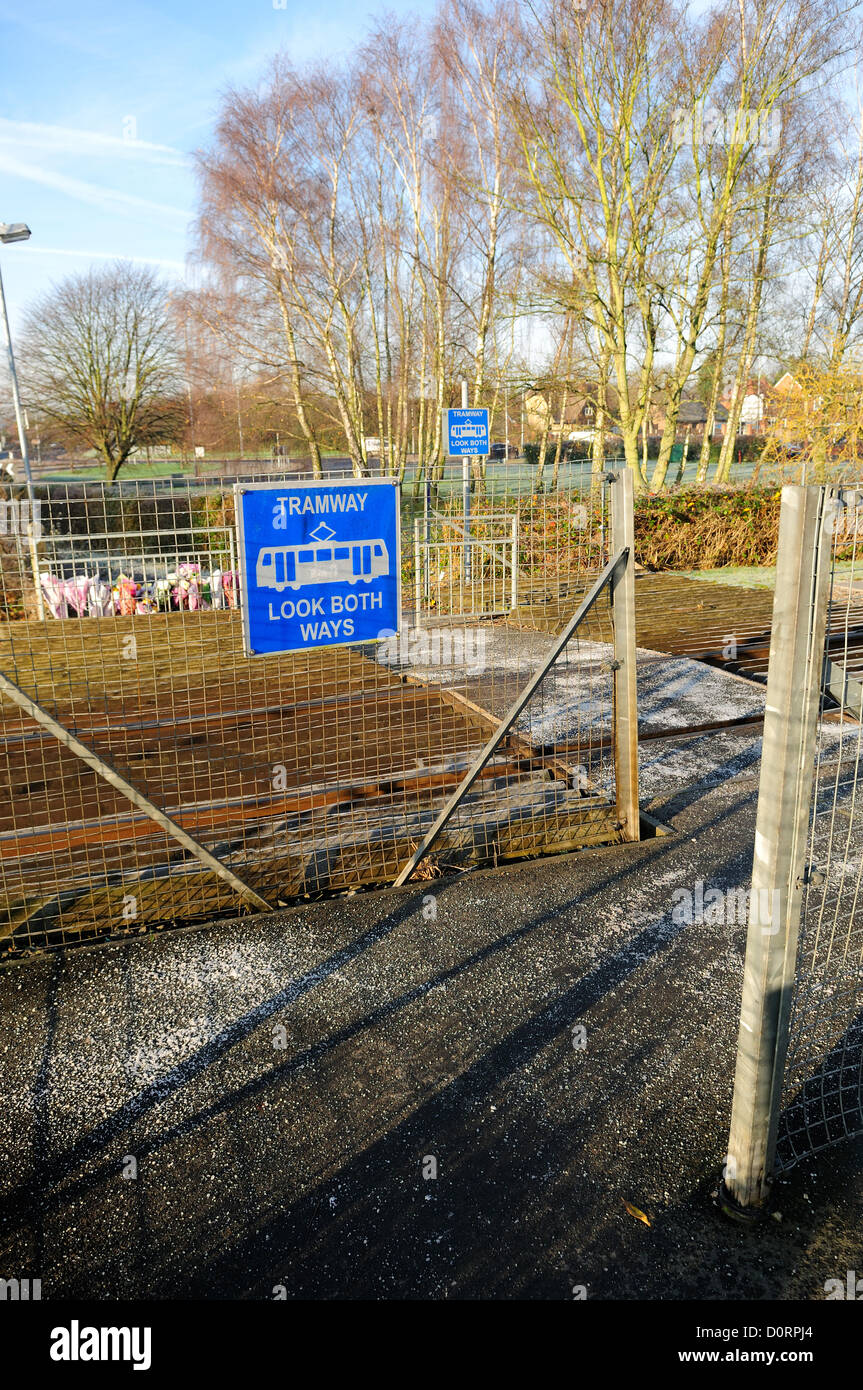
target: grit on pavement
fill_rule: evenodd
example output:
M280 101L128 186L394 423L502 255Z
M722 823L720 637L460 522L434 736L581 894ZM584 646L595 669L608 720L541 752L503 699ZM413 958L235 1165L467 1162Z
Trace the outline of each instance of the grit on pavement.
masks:
M823 1298L825 1282L862 1268L863 1141L848 1141L795 1168L777 1184L773 1216L754 1231L729 1223L714 1202L728 1134L745 924L675 920L675 889L749 887L761 741L749 729L643 745L646 808L674 831L638 844L477 871L106 946L69 951L0 970L0 1277L41 1278L44 1300L67 1297L588 1298L634 1299ZM744 708L764 699L740 686Z

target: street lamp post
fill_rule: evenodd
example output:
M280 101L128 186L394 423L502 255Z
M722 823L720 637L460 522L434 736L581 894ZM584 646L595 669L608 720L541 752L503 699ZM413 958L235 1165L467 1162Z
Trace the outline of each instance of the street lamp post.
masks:
M32 479L24 418L21 402L2 277L2 269L0 269L0 304L8 366L11 382L14 409L21 453L31 506L33 505ZM29 227L22 223L8 224L0 223L0 243L7 244L28 239L31 235Z
M38 570L35 528L37 515L24 415L22 408L1 269L0 271L0 318L2 322L18 437L25 477L29 507L27 534L33 572L36 600L39 618L44 620L44 607ZM24 223L0 223L0 244L4 245L27 240L31 234L30 228Z

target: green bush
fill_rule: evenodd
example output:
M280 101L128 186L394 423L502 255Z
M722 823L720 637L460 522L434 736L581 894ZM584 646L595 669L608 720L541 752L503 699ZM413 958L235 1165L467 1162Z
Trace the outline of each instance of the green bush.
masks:
M564 443L561 455L561 461L571 462L578 461L588 461L592 458L590 441L571 441ZM526 442L524 446L524 459L531 467L537 467L540 454L540 444L535 442ZM545 459L545 469L553 469L557 448L557 442L546 444Z

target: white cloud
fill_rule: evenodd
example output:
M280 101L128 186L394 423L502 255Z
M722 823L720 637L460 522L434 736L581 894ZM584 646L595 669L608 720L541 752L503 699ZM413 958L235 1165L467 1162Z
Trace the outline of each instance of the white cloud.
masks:
M0 151L0 172L51 188L72 198L98 207L108 213L146 212L154 216L177 218L186 222L190 215L188 211L152 201L130 194L38 167L11 157Z
M27 248L27 254L68 257L86 260L117 260L130 261L134 263L154 265L180 273L185 274L186 266L183 261L160 258L129 255L124 252L116 252L89 250L74 250L65 248L34 246L31 241Z
M166 145L111 135L96 131L14 120L0 117L0 143L12 145L18 149L26 148L69 155L120 154L141 159L146 162L177 167L184 167L188 161L182 152Z

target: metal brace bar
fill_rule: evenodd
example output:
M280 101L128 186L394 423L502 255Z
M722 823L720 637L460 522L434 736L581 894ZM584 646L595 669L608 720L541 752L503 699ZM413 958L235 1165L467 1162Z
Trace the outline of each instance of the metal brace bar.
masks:
M122 794L190 853L232 887L242 898L263 910L272 911L269 903L164 812L127 781L113 768L66 729L4 674L0 672L0 691L36 721L101 777Z
M611 559L586 595L581 604L566 626L544 662L510 708L479 754L454 793L449 799L420 845L394 881L394 886L403 886L438 837L496 749L531 698L537 688L607 585L614 584L619 568L625 565L629 553L628 549L623 549Z

